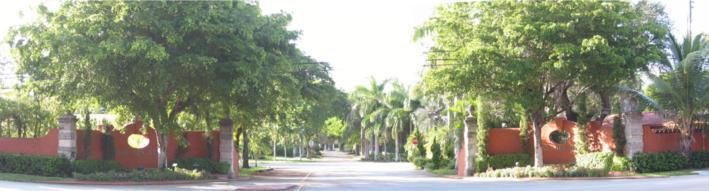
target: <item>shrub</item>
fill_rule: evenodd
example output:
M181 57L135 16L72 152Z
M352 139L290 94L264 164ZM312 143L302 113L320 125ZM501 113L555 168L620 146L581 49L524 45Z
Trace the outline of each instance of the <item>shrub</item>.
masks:
M601 170L606 173L611 170L611 168L613 165L613 158L614 154L609 152L595 152L593 153L581 154L576 157L576 166L587 169L592 169Z
M214 171L211 172L211 173L226 174L228 173L231 166L229 163L219 162L215 162L211 163L213 164Z
M613 164L611 168L611 171L626 171L630 170L630 161L625 157L614 156L613 160Z
M505 154L495 155L489 156L487 162L489 166L490 167L494 169L498 169L519 166L526 166L531 164L531 159L528 153L517 153L515 154Z
M580 167L567 168L551 166L539 167L525 166L527 167L517 167L500 169L483 172L476 174L476 176L481 177L509 178L516 178L539 177L597 177L604 176L608 175L600 169L591 169Z
M118 162L109 160L77 160L73 162L74 172L79 173L86 174L98 172L119 171L123 171L123 168Z
M0 172L35 175L46 176L66 177L71 176L71 163L68 159L61 157L52 157L34 156L26 155L4 154L0 154Z
M212 173L220 173L225 174L224 170L225 168L227 173L228 172L229 164L225 163L227 166L226 168L222 167L224 166L218 162L213 161L205 158L179 158L172 162L177 164L177 167L184 169L191 170L201 170Z
M624 155L624 149L627 142L626 138L625 137L625 132L622 124L621 117L622 116L618 115L614 118L613 125L613 139L616 146L615 151L616 155L620 156Z
M692 153L689 159L689 167L694 168L705 168L709 167L709 152L696 152Z
M435 138L434 137L430 150L431 148L432 157L430 163L431 163L433 168L436 169L440 167L442 163L443 158L440 144L439 144Z
M101 172L86 174L77 173L74 177L79 180L104 181L152 181L175 180L195 180L206 179L210 177L208 172L204 171L194 170L190 170L179 168L173 169L156 169L138 170L134 170L126 172L119 172L113 171L105 172Z
M476 157L476 158L474 162L475 168L475 172L484 172L488 170L489 166L487 159L486 159L483 157Z
M682 169L686 167L688 163L688 159L684 156L679 153L675 152L663 152L659 153L638 153L632 158L631 163L631 167L634 171L639 172L647 172L668 171Z
M413 161L412 161L415 166L420 169L423 169L427 162L426 158L422 157L414 157Z

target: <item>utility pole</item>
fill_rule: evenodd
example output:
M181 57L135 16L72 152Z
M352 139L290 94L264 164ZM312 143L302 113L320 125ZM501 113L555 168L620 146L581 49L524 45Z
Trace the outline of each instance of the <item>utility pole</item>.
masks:
M693 5L694 1L693 0L689 0L689 9L688 26L688 38L692 39L692 13Z

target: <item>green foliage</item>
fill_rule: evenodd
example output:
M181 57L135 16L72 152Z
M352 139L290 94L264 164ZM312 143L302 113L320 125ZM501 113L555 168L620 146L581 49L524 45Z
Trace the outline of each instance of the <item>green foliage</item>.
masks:
M499 169L513 167L517 167L515 166L521 167L531 165L532 163L531 157L526 153L516 153L514 154L506 154L492 155L487 158L488 163L487 164L490 168L495 169ZM483 170L487 170L486 166Z
M669 29L666 17L660 5L643 1L634 4L626 1L569 1L561 4L556 1L475 1L451 3L439 7L435 15L416 31L415 38L431 37L434 43L427 57L435 61L422 79L428 88L456 94L472 93L524 105L532 123L538 128L560 111L546 111L550 108L558 108L555 101L564 90L565 83L582 88L611 86L634 75L638 69L645 68L647 63L664 59L662 37L668 33ZM537 165L541 165L541 155L536 155ZM540 131L534 131L535 136L539 136Z
M197 170L204 171L212 173L218 173L225 172L223 168L222 163L216 162L208 159L202 158L179 158L175 160L170 164L177 164L177 167L184 169L191 170ZM229 167L226 167L227 172Z
M91 143L92 135L91 137L92 131L92 126L90 117L91 113L88 109L83 118L84 136L82 137L83 139L83 145L81 145L83 148L83 156L78 156L79 158L84 159L88 159L91 153Z
M694 152L690 155L689 160L689 167L692 168L705 168L709 167L709 152Z
M611 167L611 171L626 171L630 170L630 162L626 157L622 156L614 156L613 161L613 166Z
M574 144L575 150L577 155L581 154L585 154L589 152L588 134L587 136L588 129L587 126L591 118L595 113L590 111L587 107L588 104L587 101L588 98L586 94L578 96L576 106L577 106L576 111L578 114L576 124L574 140Z
M631 167L634 171L642 173L648 172L669 171L682 169L687 167L688 161L687 157L679 153L675 152L662 152L658 153L636 153L631 160Z
M520 134L519 133L521 147L523 151L523 152L527 153L530 149L529 140L530 140L529 133L529 123L527 114L524 108L520 105L519 104L516 108L518 113L518 115L520 118L519 124L519 128Z
M61 157L47 157L26 155L4 154L0 154L0 172L23 174L47 176L66 177L71 176L72 165L68 159Z
M331 117L325 121L324 130L324 134L330 138L335 139L336 139L340 138L343 134L345 127L346 127L343 121L338 117Z
M427 159L423 157L418 156L413 158L412 162L417 168L422 169L424 168L427 163Z
M504 178L519 178L542 177L600 177L607 176L607 173L604 173L603 170L597 169L590 169L579 167L568 168L551 166L539 167L535 167L528 166L524 167L517 167L500 169L482 172L476 174L476 176L481 177Z
M172 169L154 169L138 170L134 170L127 172L117 172L113 171L105 172L101 172L86 174L77 173L74 177L79 180L96 181L138 181L136 182L145 181L154 181L177 180L198 180L210 178L209 172L194 170L190 170L178 168Z
M488 167L490 167L488 163L489 163L486 157L484 158L480 156L476 156L474 164L475 166L475 172L484 172L491 168Z
M601 170L607 174L611 169L613 167L614 161L613 162L614 157L613 153L609 152L592 152L594 153L580 154L576 156L576 166L581 168Z
M115 149L114 140L112 134L113 126L109 124L106 122L103 123L104 127L104 131L105 130L102 135L103 139L102 144L101 142L102 154L102 159L105 160L113 160L115 157Z
M624 154L625 144L626 146L627 141L625 137L625 133L621 119L620 115L619 115L614 118L613 123L613 139L616 146L615 149L615 154L618 156L623 156Z
M487 114L489 111L489 106L482 97L478 97L476 104L476 115L477 125L476 136L477 142L476 140L477 153L474 154L477 156L477 160L480 165L484 164L488 165L488 155L487 151L488 137L488 131L489 127L487 125ZM487 169L487 168L475 168L480 170Z
M28 97L18 96L20 98L12 99L0 98L0 124L4 124L0 131L0 136L11 137L20 137L24 138L29 137L37 137L45 135L49 129L57 127L57 115L56 111L53 111L52 106L57 103L51 99L42 99L39 97L35 97L32 99L28 99ZM25 92L17 92L20 93L27 93Z
M73 162L73 166L74 172L78 173L87 174L99 172L118 171L123 171L124 169L118 162L111 160L76 160Z
M441 167L443 164L443 157L441 147L440 145L434 137L433 143L432 141L431 149L432 157L430 163L431 163L431 167L436 169Z

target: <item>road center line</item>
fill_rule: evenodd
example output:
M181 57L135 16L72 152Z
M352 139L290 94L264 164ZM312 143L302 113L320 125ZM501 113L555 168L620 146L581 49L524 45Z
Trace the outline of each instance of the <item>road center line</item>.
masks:
M300 181L300 185L298 187L297 191L300 191L304 186L305 182L307 179L312 173L312 171L310 172Z

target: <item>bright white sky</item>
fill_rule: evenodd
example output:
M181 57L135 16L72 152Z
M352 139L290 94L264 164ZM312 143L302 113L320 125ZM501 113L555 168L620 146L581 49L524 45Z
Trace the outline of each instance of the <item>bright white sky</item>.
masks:
M330 63L333 68L332 75L339 89L350 91L360 84L365 84L371 75L379 80L390 78L397 79L407 85L413 85L418 81L426 61L426 45L412 41L414 29L432 15L437 5L453 0L339 0L260 0L259 3L265 14L284 12L292 14L293 20L288 28L302 32L297 44L305 53L319 60ZM4 39L5 33L10 26L25 22L32 16L30 7L40 4L41 0L27 0L23 1L0 1L0 39ZM674 33L684 37L687 29L688 0L661 0L674 25ZM709 1L696 0L694 4L694 14L693 33L709 32L709 23L703 20L709 17ZM8 56L7 45L1 45L0 54ZM18 12L24 10L25 19L21 19ZM56 1L45 1L49 4L56 6Z

